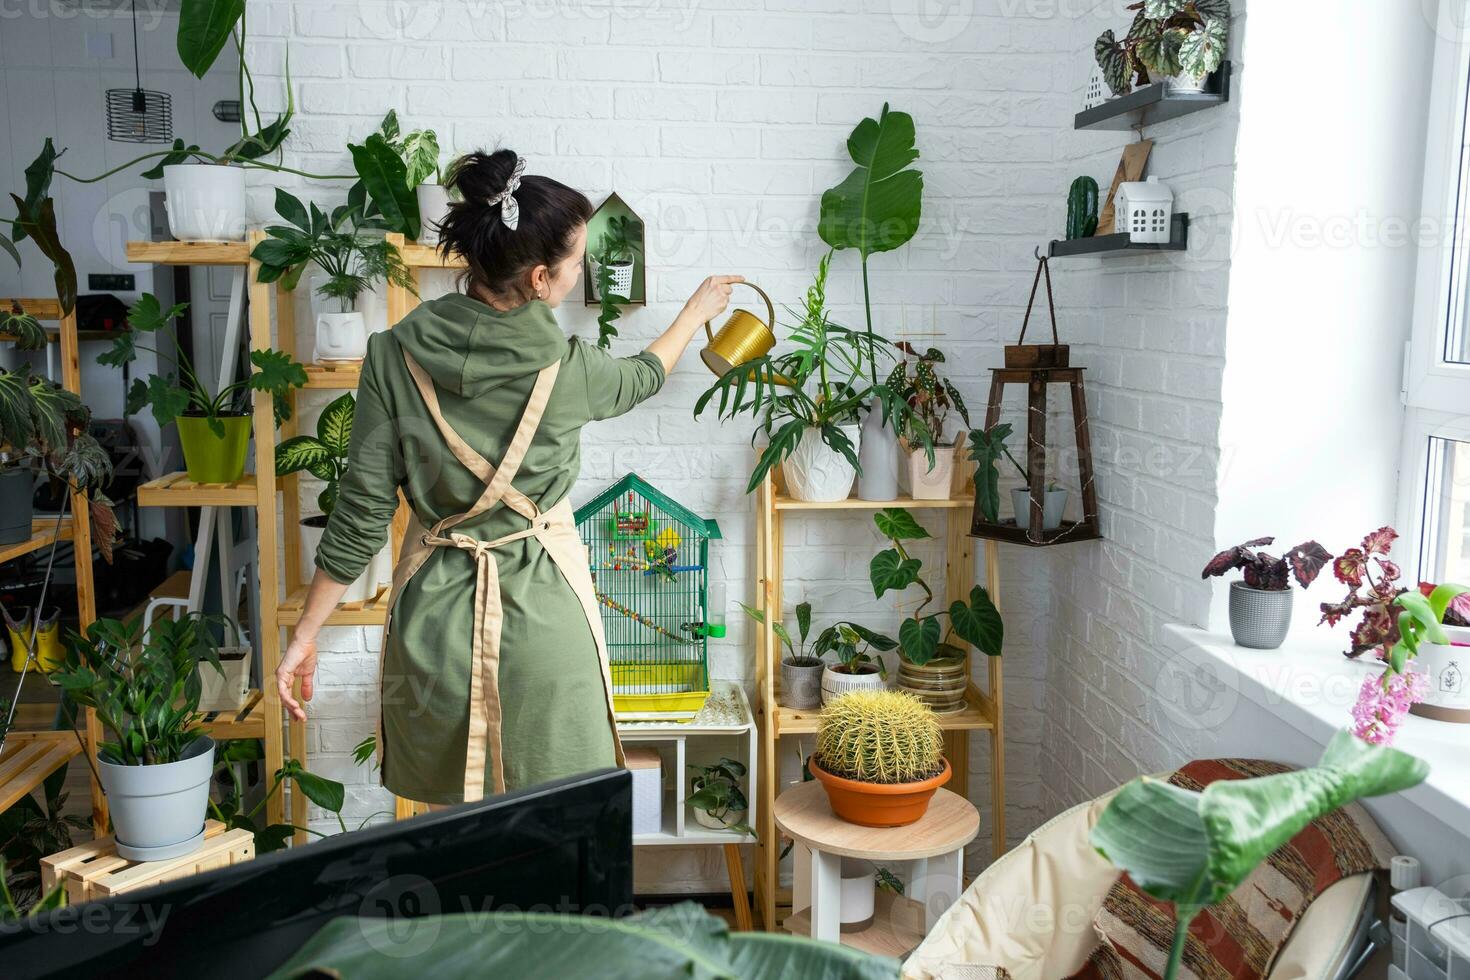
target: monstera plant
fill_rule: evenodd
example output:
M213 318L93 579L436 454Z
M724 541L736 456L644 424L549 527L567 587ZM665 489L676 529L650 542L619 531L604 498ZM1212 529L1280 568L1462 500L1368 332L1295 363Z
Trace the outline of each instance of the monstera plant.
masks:
M1091 842L1103 856L1125 872L1139 888L1152 897L1175 904L1176 928L1164 980L1177 977L1191 922L1200 911L1230 895L1264 859L1315 820L1357 799L1397 792L1420 784L1428 775L1428 763L1398 750L1366 743L1344 729L1332 738L1317 767L1249 779L1217 781L1196 792L1145 776L1126 785L1107 806L1091 832Z
M1127 35L1120 40L1111 29L1102 33L1095 43L1095 56L1106 83L1116 96L1127 94L1135 83L1144 84L1173 76L1200 79L1219 68L1223 61L1228 38L1230 14L1229 0L1143 0L1130 6L1136 13Z
M900 248L916 234L920 219L924 175L909 165L918 158L914 123L910 114L891 110L885 102L878 119L864 118L852 131L846 145L855 167L842 182L822 193L818 232L823 241L836 250L857 249L861 266L866 324L870 354L870 382L877 383L869 283L868 256Z

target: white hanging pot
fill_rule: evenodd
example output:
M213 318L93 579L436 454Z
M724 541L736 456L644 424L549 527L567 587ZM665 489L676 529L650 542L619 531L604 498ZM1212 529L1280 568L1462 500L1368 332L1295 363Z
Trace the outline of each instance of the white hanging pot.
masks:
M356 311L343 313L320 313L316 319L316 337L314 357L316 362L333 361L361 361L366 355L368 334L364 315Z
M447 215L451 199L449 189L436 183L424 183L417 186L415 190L419 210L421 227L417 241L424 245L437 245L440 239L439 226Z
M215 743L210 737L200 737L186 751L181 761L157 765L118 765L101 758L97 760L99 778L109 803L117 854L126 860L147 861L180 857L197 849L203 841L211 775L213 770Z
M180 241L243 241L246 233L246 198L244 169L238 167L193 163L164 166L165 205L171 234Z
M790 496L798 500L816 502L835 502L849 497L857 471L845 457L824 442L819 429L807 428L803 432L797 447L783 463L783 473ZM860 428L854 424L838 427L845 433L855 449L860 452Z
M1426 675L1429 683L1424 700L1410 708L1414 714L1443 721L1470 723L1470 627L1443 626L1451 641L1450 644L1421 643L1416 654L1410 662L1410 667Z

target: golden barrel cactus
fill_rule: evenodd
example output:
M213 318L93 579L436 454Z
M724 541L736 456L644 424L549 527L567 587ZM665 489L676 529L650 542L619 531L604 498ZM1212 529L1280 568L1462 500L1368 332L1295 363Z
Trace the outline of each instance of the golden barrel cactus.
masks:
M842 695L828 702L821 711L814 756L819 766L833 775L868 783L895 784L921 781L937 775L943 768L943 736L935 713L920 699L897 690L857 690Z

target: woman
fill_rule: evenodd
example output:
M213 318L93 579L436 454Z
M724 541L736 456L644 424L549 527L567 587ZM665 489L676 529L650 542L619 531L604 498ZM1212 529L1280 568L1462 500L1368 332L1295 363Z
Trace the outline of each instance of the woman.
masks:
M449 804L623 762L613 723L603 632L586 558L566 498L578 475L581 428L591 420L620 416L657 392L698 328L726 308L735 276L711 276L696 290L670 328L637 357L617 358L562 334L552 312L578 284L592 207L584 195L548 177L522 176L524 161L503 150L461 158L449 178L459 196L440 229L441 251L464 258L467 291L425 302L389 331L372 336L361 372L347 475L320 544L306 607L276 677L283 704L300 721L313 694L317 633L346 590L384 544L401 489L413 512L397 566L381 660L379 746L382 783L397 795L431 804ZM300 702L291 693L295 678L302 680Z

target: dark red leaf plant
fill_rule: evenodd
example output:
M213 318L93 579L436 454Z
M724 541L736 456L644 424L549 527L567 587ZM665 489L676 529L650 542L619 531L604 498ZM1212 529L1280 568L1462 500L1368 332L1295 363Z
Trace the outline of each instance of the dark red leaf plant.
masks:
M1309 540L1297 545L1278 557L1259 549L1273 542L1275 538L1268 536L1251 540L1220 552L1212 558L1202 571L1201 577L1222 576L1234 569L1242 569L1244 584L1249 588L1270 591L1286 591L1290 586L1290 578L1294 576L1298 584L1304 589L1311 585L1324 566L1333 557L1317 541Z

